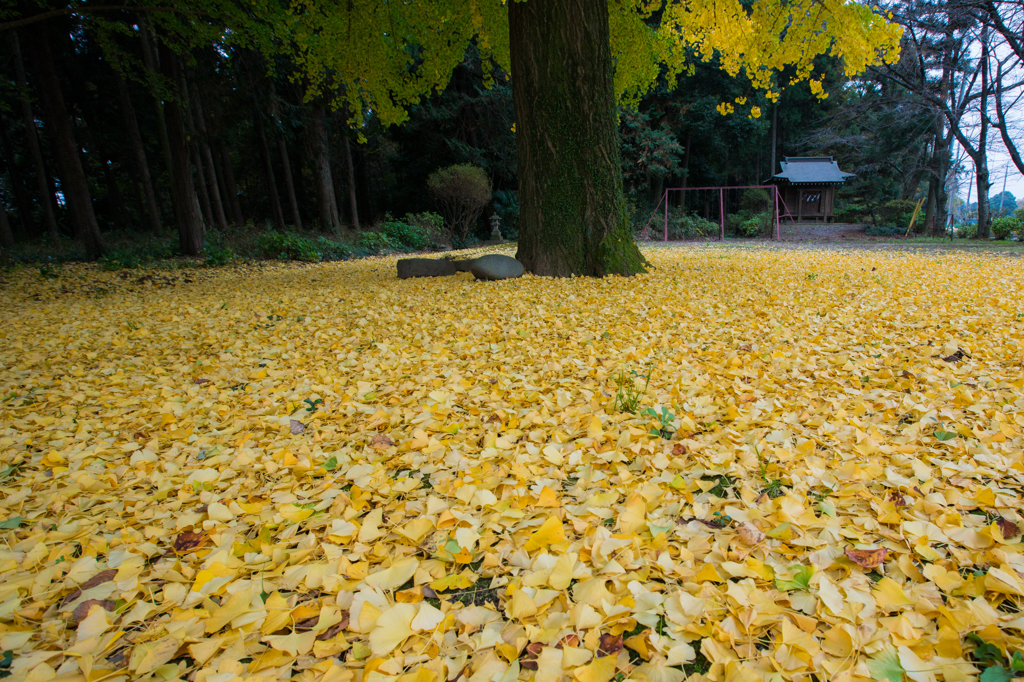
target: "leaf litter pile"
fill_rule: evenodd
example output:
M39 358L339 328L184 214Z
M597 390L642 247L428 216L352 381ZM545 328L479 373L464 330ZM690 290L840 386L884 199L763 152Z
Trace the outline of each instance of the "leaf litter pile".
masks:
M630 279L523 279L488 283L457 277L397 281L392 260L206 271L188 286L126 288L116 275L77 265L50 279L22 269L5 276L6 321L0 332L0 673L12 680L134 680L362 682L692 680L1007 680L1024 666L1024 558L1021 554L1024 400L1024 274L1015 258L687 248L650 249L653 273Z

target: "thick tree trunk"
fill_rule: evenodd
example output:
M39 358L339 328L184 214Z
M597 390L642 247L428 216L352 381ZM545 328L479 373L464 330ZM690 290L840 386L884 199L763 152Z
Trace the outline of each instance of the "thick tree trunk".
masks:
M179 76L178 87L182 102L183 114L186 120L186 126L193 168L195 173L194 182L198 189L200 204L205 222L205 226L213 226L214 220L210 197L204 177L204 171L194 119L192 112L192 104L190 100L188 84L183 69L179 67ZM177 56L172 55L170 58L177 60Z
M14 196L20 223L25 234L29 235L34 232L34 224L32 212L32 205L25 187L24 181L18 171L15 161L15 155L13 146L6 132L6 126L0 125L0 145L2 145L2 156L10 179L12 192Z
M633 240L623 190L606 0L546 0L542 2L513 2L509 4L509 26L513 96L515 105L520 203L520 236L517 257L532 273L551 276L633 274L645 271L646 262Z
M278 229L284 232L285 226L283 214L276 185L276 181L266 136L265 127L260 113L257 109L254 114L261 154L264 161L265 173L272 217Z
M987 115L982 115L979 119L977 152L974 156L978 195L978 220L977 239L988 239L990 235L990 229L991 219L988 194L991 184L989 180L989 172L987 162L987 139L989 128L989 120ZM987 39L987 30L983 28L981 41L982 45L981 66L981 85L979 111L988 112L988 101L990 92L989 67L989 45Z
M171 162L171 194L179 235L179 247L183 255L198 256L203 247L203 220L197 200L189 158L189 148L185 131L185 113L181 104L176 99L169 99L164 103ZM163 72L174 85L180 83L180 69L175 56L168 52L162 61Z
M8 218L6 207L0 196L0 246L4 249L11 249L14 245L13 235ZM1 264L4 259L0 259Z
M347 135L344 138L344 147L348 187L350 212L353 229L360 230L360 225L357 201L356 177L351 149L350 141Z
M209 139L198 88L194 82L191 84L192 108L197 122L200 135L198 142L207 173L207 182L214 215L220 228L226 230L227 222L221 198L220 189L218 184L213 156L209 144Z
M330 231L337 225L335 213L332 209L332 205L336 205L335 200L329 154L329 145L323 107L317 106L311 109L307 124L308 142L313 163L314 186L316 193L316 197L320 229L324 231Z
M977 208L978 220L977 239L988 239L990 235L991 216L988 192L991 186L987 164L987 154L983 147L975 159L976 171L976 190L978 194Z
M115 72L122 115L130 146L137 175L136 180L141 186L143 195L145 212L148 218L149 228L153 234L159 234L162 230L160 212L149 171L147 158L136 116L126 83L119 72Z
M79 146L76 142L70 116L67 110L56 68L51 51L45 25L37 24L32 29L32 48L36 69L36 78L46 120L52 132L51 142L60 173L61 187L77 238L81 243L88 257L97 259L106 252L94 212L86 175L83 168Z
M55 211L55 196L51 191L39 141L35 118L28 93L25 71L19 43L18 31L11 31L11 40L14 52L14 59L21 110L22 120L26 134L27 146L32 157L37 179L37 186L45 230L51 241L55 243L59 240Z
M278 136L278 142L279 152L281 157L283 174L284 173L287 192L293 218L293 225L295 230L301 230L302 226L301 217L298 204L288 151L287 144L283 136Z
M226 145L221 147L222 165L229 205L233 214L236 224L241 225L245 222L240 203L238 190L233 171L233 164L230 151Z

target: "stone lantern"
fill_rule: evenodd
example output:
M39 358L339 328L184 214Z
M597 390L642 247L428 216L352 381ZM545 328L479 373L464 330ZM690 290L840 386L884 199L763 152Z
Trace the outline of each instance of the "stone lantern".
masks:
M490 219L492 230L489 240L485 243L490 244L500 244L505 243L500 232L499 226L500 224L500 218L495 212Z

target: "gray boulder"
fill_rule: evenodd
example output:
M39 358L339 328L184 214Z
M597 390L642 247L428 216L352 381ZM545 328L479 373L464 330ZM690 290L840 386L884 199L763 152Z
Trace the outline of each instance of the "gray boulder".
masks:
M524 266L516 259L509 256L497 254L489 254L473 260L470 270L477 280L497 280L521 277L525 271Z
M454 265L457 272L471 272L471 269L476 259L466 259L462 260L456 260L452 261Z
M454 261L446 259L410 258L408 259L400 259L397 263L397 275L399 279L419 277L453 276L458 271Z

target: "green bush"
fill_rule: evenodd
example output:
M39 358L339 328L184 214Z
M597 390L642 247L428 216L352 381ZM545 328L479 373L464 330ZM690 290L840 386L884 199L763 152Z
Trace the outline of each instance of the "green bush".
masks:
M769 235L774 225L771 213L757 213L748 217L738 225L737 231L741 236L748 237L765 237Z
M204 264L208 266L221 266L226 265L236 258L234 251L230 247L226 248L213 243L207 243L203 248Z
M977 235L977 223L965 224L961 225L956 228L956 237L963 239L974 239Z
M885 225L883 226L868 226L865 230L865 234L869 236L886 237L891 237L904 236L908 228L891 225Z
M315 245L321 256L321 260L326 261L332 261L345 260L352 257L352 250L345 244L330 239L322 235L316 240Z
M668 236L670 240L684 240L718 235L720 230L719 224L705 219L696 215L687 215L678 210L669 214ZM658 225L651 225L655 235L659 232Z
M422 250L432 243L430 236L413 226L401 221L390 220L382 225L382 233L390 242L414 250Z
M400 245L392 241L386 234L378 232L360 232L356 238L355 243L356 248L371 254L375 254L390 250L396 250L400 249Z
M114 250L102 256L99 260L100 268L106 271L112 271L128 269L135 269L139 267L143 264L143 260L138 255L125 250Z
M492 190L489 178L482 168L469 164L459 164L440 169L430 174L427 180L428 189L440 208L446 220L446 226L452 238L465 242L468 238L485 206L491 201Z
M743 191L740 197L740 210L753 214L761 213L766 211L770 211L772 205L773 199L768 190L761 188L751 188Z
M1010 238L1012 234L1021 232L1022 224L1015 216L1011 217L1003 217L992 219L991 228L991 233L997 239L1005 240Z
M909 225L916 206L916 202L908 199L899 199L888 201L879 208L877 215L881 222L887 225L894 225L898 227L902 227L905 233Z
M322 253L317 247L317 243L310 239L294 233L268 232L263 234L257 239L256 246L258 254L264 258L282 260L295 260L307 262L319 262L322 258Z

